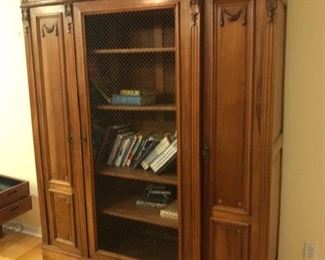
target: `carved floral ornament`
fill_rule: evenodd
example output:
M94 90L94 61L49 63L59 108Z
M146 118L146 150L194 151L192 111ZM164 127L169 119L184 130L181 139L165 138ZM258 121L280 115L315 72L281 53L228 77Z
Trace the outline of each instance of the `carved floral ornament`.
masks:
M69 3L65 3L65 17L66 17L68 22L67 23L68 32L71 33L73 25L72 10L72 2L67 2Z
M29 13L29 8L22 8L22 18L24 31L25 35L28 35L29 27L30 27L29 20L30 20Z
M193 26L197 26L197 22L200 11L199 2L198 0L191 0L190 2L191 12L192 24Z
M267 21L269 22L273 22L274 13L277 7L277 0L264 0L266 1L267 17Z

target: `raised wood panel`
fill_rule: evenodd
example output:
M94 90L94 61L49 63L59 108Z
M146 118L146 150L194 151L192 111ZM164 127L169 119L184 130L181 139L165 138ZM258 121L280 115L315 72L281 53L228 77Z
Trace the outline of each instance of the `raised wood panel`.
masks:
M62 244L65 246L76 246L77 242L76 240L75 217L73 201L72 195L51 192L50 195L52 214L51 218L53 222L52 230L51 235L51 239L53 244L58 244L58 245Z
M252 34L253 26L252 19L253 9L250 3L242 2L237 3L223 4L216 4L214 27L214 52L215 61L214 68L213 95L211 104L212 116L216 122L213 128L213 136L215 136L212 149L215 153L211 160L213 166L211 174L215 175L215 202L221 209L226 210L230 208L249 212L250 184L251 133L252 119L252 94L253 90L252 83Z
M44 128L47 142L46 146L48 159L48 181L55 181L57 180L71 183L69 128L68 123L68 105L66 85L66 67L64 53L62 14L56 14L49 16L42 16L37 19L37 33L40 40L39 48L40 62L40 68L42 72L41 82L39 92L42 93L43 113L45 123ZM60 131L57 130L59 125Z
M249 247L248 243L249 239L249 227L247 224L227 223L212 219L211 222L211 244L212 242L211 251L211 259L216 260L248 260Z
M61 250L75 254L87 254L87 246L85 226L85 214L83 196L83 182L81 152L81 144L79 120L76 75L74 52L73 30L70 5L61 5L30 8L30 23L32 43L32 48L35 83L31 87L35 88L35 97L32 101L37 110L33 117L37 116L38 122L37 128L33 125L40 140L40 161L38 161L38 174L42 176L44 182L39 184L45 187L45 214L41 217L47 219L48 225L42 229L48 229L48 237L46 243L56 250ZM66 201L69 201L69 208L57 196L52 194L70 194ZM69 218L68 224L61 224ZM56 204L57 199L59 204Z

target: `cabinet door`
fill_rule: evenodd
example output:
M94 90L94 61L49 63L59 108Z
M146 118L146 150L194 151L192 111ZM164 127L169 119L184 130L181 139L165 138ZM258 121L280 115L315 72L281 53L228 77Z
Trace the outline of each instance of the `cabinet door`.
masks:
M30 23L31 33L25 37L31 37L29 41L34 61L33 72L30 68L30 85L33 116L34 135L39 142L36 148L38 172L44 194L40 193L40 196L44 196L45 205L40 206L45 207L43 224L45 243L52 247L76 254L86 254L85 217L83 206L83 191L82 170L78 113L78 107L72 21L70 5L53 6L32 8L30 12Z
M253 89L252 77L253 73L253 35L254 29L253 14L254 10L252 1L208 1L206 8L208 12L206 20L207 26L213 30L207 30L206 38L208 45L208 53L206 57L206 70L207 76L203 107L204 114L203 123L203 144L208 151L203 160L203 206L204 210L203 229L203 251L204 259L233 259L244 260L248 259L247 250L249 244L251 216L251 179L252 137ZM229 222L234 219L240 223L238 227ZM244 231L240 226L245 226Z
M179 50L184 46L188 47L188 41L184 37L189 27L181 31L181 20L183 25L189 23L184 15L190 5L190 1L166 0L159 1L151 0L146 1L128 0L122 1L109 0L103 1L79 2L75 4L74 17L76 24L76 47L78 70L78 87L80 99L82 133L87 141L83 142L83 153L86 184L87 201L88 235L93 238L89 244L90 257L99 258L174 259L191 259L190 231L193 220L189 215L191 211L191 199L183 195L188 191L191 172L184 170L181 154L189 147L189 139L183 137L184 132L188 132L189 126L179 122L184 119L180 115L188 113L183 107L191 102L183 99L183 93L189 91L189 80L180 84L182 65L187 52ZM131 102L130 96L125 89L153 93L154 99L145 104L135 104ZM161 194L162 189L172 196L159 206L167 209L157 208L162 195L157 195L155 204L152 194ZM157 134L159 145L151 146L151 141L145 141L137 148L133 148L140 138L154 140ZM161 148L161 138L166 135L171 137L168 148ZM147 143L151 148L146 151ZM157 155L151 152L157 149ZM155 168L158 162L161 167ZM189 116L185 118L190 121Z

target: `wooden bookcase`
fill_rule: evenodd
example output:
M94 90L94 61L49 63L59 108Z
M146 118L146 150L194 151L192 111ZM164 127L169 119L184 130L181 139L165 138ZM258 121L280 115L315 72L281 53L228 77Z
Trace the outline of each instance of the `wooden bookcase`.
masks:
M281 183L283 95L283 75L286 5L285 0L122 0L21 0L26 49L36 162L42 225L44 257L50 259L168 259L264 260L276 259L278 241L279 211ZM167 133L172 141L177 140L177 155L170 167L156 175L153 170L126 164L132 150L129 145L139 135L163 138ZM174 192L176 197L166 207L177 204L178 219L162 216L159 208L140 205L146 190L158 186ZM147 98L147 103L141 105L129 104L121 93L123 89L155 91L154 97ZM130 132L119 144L113 153L118 134Z

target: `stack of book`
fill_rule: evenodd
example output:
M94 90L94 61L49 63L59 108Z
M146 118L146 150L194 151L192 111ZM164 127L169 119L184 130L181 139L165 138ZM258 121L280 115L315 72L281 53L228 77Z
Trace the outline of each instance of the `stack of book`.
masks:
M146 187L142 197L136 201L136 206L146 207L161 208L165 207L176 198L176 191L175 187L165 186L167 185L161 185L151 184Z
M139 105L137 106L144 105L148 105L153 104L156 102L157 92L156 90L150 89L139 90L127 89L122 89L119 94L113 94L112 99L112 104L115 105Z
M145 170L152 169L156 174L160 174L174 164L176 160L177 146L177 141L176 132L173 134L167 134L163 135L155 133L147 134L131 132L128 128L124 128L124 132L117 134L109 156L107 162L108 166L125 167L131 167L135 169L141 167Z

